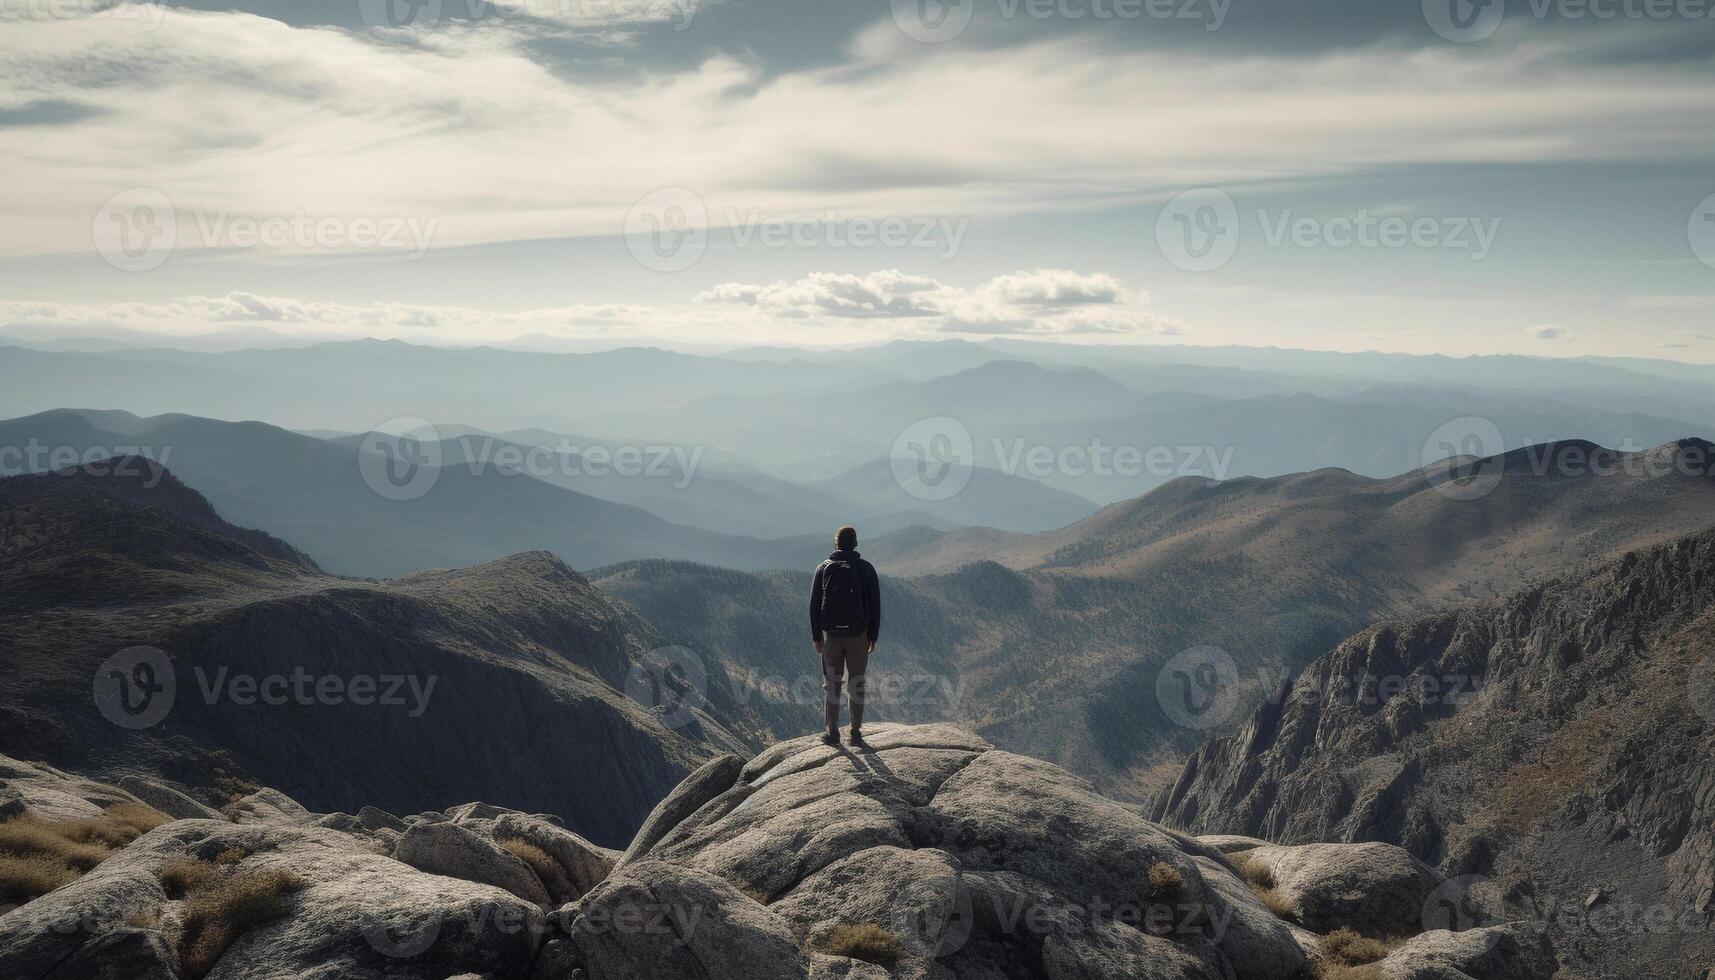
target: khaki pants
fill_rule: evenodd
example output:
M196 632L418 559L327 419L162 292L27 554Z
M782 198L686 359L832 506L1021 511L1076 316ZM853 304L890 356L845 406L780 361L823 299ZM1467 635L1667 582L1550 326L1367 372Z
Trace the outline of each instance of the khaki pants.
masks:
M828 730L838 729L842 680L849 675L851 727L855 730L861 728L864 710L865 688L865 673L867 668L869 640L867 635L852 637L835 637L830 635L825 637L821 656L824 698L824 720Z

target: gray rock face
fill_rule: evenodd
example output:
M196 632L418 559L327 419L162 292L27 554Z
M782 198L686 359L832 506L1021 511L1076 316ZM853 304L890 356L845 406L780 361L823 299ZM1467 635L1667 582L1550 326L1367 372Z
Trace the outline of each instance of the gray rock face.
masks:
M287 915L241 932L208 974L209 980L382 980L963 980L1303 980L1320 937L1269 912L1221 848L1268 863L1296 917L1315 929L1362 924L1404 928L1403 908L1440 880L1396 848L1374 845L1275 846L1258 841L1198 841L1153 823L1056 766L1001 751L956 727L875 725L869 753L829 748L813 736L775 746L748 762L731 756L711 763L659 806L623 860L542 817L477 804L399 819L373 809L315 817L275 792L254 793L236 808L247 822L179 819L145 835L76 882L0 917L0 977L175 980L186 905L161 883L162 867L183 857L230 862L229 874L290 871L304 886L286 893ZM1389 980L1549 980L1555 958L1539 936L1504 928L1421 935L1386 960Z
M728 776L700 780L683 817L652 822L631 850L637 856L574 907L571 961L595 980L633 976L738 977L1096 977L1131 978L1199 977L1296 978L1307 958L1287 925L1272 917L1217 851L1151 824L1132 809L1097 796L1087 783L1053 766L1000 751L952 726L876 726L868 733L873 751L855 754L806 737L772 747ZM720 922L743 924L744 933L721 941L757 950L731 967L716 967L701 950L689 958L670 932L631 932L622 937L578 938L577 923L610 914L616 902L659 902L676 889L686 900L720 908Z
M619 862L622 866L644 855L669 832L704 805L733 786L744 764L744 759L731 754L716 757L700 767L677 786L652 810Z
M1440 930L1425 933L1404 943L1378 964L1378 970L1384 980L1527 980L1554 975L1558 962L1545 932L1522 925L1507 925L1456 932Z
M567 893L551 895L556 902L570 902L587 893L611 873L621 855L616 851L598 847L581 837L538 817L514 813L506 813L494 819L490 833L498 841L513 839L522 840L540 849L557 863L564 872L570 889Z
M578 904L567 931L591 980L626 980L643 977L671 977L680 980L804 980L807 968L792 931L781 917L748 898L720 877L650 859L627 864Z
M415 825L405 832L393 850L393 858L421 871L492 885L539 906L551 904L550 896L537 876L523 861L484 836L456 823Z
M233 820L238 823L314 823L318 816L284 793L271 788L263 788L229 805L228 810Z
M227 819L225 815L178 790L160 783L133 776L124 776L118 780L118 787L162 813L175 819Z
M105 808L119 802L142 802L130 793L116 787L82 778L43 764L26 762L0 755L0 818L23 814L51 820L75 820L101 817Z
M843 922L869 922L887 927L910 953L927 960L964 939L960 931L968 924L956 921L961 914L968 918L968 896L957 864L948 853L930 848L914 850L885 845L860 851L808 876L790 895L771 906L773 912L784 917L813 947L822 945L837 925Z
M1549 922L1553 942L1571 972L1602 978L1681 980L1673 963L1715 963L1715 930L1614 926L1592 931L1580 923L1586 916L1650 909L1701 923L1715 907L1715 668L1707 638L1715 633L1715 531L1705 531L1493 601L1442 614L1380 624L1345 641L1294 679L1279 701L1262 706L1242 729L1193 752L1176 781L1148 810L1157 820L1198 833L1252 835L1284 843L1378 841L1399 845L1449 877L1505 883L1483 910L1495 920L1536 919ZM1582 905L1594 888L1604 896L1592 909Z
M407 824L399 818L376 807L366 805L360 809L356 816L360 825L367 830L372 831L389 830L398 832L402 834L407 828Z
M1414 934L1424 929L1424 908L1444 878L1399 847L1374 842L1359 844L1316 844L1256 847L1242 852L1247 860L1269 869L1278 896L1293 910L1295 920L1313 931L1325 933L1343 926L1364 934L1381 938Z
M173 857L210 858L236 848L249 854L236 865L238 872L288 870L304 881L303 889L290 894L288 917L242 933L216 964L210 980L274 980L281 977L338 977L356 980L408 977L444 977L467 972L497 977L526 975L545 927L541 910L495 887L421 873L363 848L358 840L333 830L285 823L248 825L192 820L169 823L143 836L77 882L0 916L0 976L37 980L99 976L134 978L177 977L157 969L161 952L176 944L182 903L169 898L158 875Z

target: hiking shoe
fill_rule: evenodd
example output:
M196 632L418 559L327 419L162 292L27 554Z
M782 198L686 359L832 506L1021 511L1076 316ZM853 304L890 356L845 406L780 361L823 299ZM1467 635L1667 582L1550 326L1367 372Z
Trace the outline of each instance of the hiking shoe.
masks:
M851 746L861 749L866 749L869 747L863 736L859 730L853 729L850 733L848 741Z
M836 746L840 744L840 739L837 731L828 731L823 733L821 740L825 745Z

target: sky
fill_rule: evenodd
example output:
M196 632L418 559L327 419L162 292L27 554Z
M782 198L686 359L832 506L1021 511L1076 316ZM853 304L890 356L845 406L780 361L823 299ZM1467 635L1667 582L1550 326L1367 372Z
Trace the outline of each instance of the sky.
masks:
M0 0L0 330L52 336L269 331L294 338L377 336L437 343L844 345L898 339L1033 337L1085 343L1241 345L1458 354L1623 355L1715 363L1715 0L777 0L200 0L167 6L90 0Z

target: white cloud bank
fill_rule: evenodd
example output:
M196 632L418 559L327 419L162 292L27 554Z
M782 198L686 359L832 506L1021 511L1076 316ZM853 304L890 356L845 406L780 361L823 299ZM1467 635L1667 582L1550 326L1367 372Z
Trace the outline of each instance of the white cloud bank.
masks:
M0 301L0 324L58 328L66 336L114 330L192 335L241 327L278 330L296 335L336 337L368 336L452 343L500 342L531 334L570 339L620 338L644 334L665 339L711 342L739 339L832 343L951 333L979 334L1176 336L1184 332L1179 322L1142 311L1143 295L1131 297L1112 276L1040 269L999 277L971 291L930 278L885 269L864 275L813 273L797 281L766 284L725 283L702 292L693 306L581 305L506 312L391 302L360 305L233 292L217 296L193 295L162 302L77 303ZM1022 280L1054 288L1018 288Z
M885 270L864 275L815 273L797 280L767 284L725 283L700 293L696 299L704 303L741 305L772 317L790 319L841 318L926 320L925 330L944 333L1061 335L1082 334L1128 334L1142 336L1173 336L1184 332L1181 323L1140 310L1147 296L1129 297L1119 282L1109 274L1085 274L1069 270L1035 269L999 276L973 290L960 289L929 278Z
M763 212L775 215L966 216L1099 207L1175 186L1226 185L1356 173L1392 165L1698 159L1715 124L1715 105L1699 65L1601 57L1601 47L1635 44L1637 31L1672 27L1552 32L1497 59L1476 45L1409 49L1380 45L1315 56L1121 50L1090 37L986 50L882 44L887 19L853 47L849 64L772 74L745 58L719 54L687 70L642 70L598 81L556 70L532 43L561 26L530 17L376 34L298 27L247 14L159 8L156 31L115 16L8 23L0 35L0 110L45 104L75 106L74 121L0 129L0 255L87 251L92 213L112 194L141 185L160 189L180 211L434 218L438 246L619 232L630 204L659 187L688 186L706 201L710 216Z

